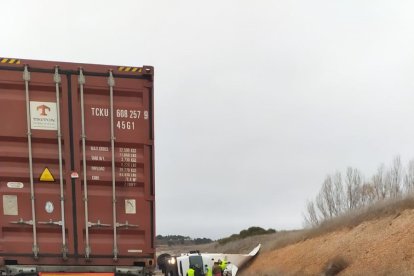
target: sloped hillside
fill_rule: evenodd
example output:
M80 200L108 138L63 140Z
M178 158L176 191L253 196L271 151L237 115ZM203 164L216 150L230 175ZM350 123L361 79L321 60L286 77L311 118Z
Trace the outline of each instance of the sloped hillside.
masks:
M203 252L247 253L259 243L263 244L262 249L258 256L245 268L238 275L246 276L275 275L369 275L414 275L414 198L410 196L403 199L397 199L379 202L369 207L339 217L325 223L317 228L288 231L279 231L274 234L255 236L227 243L223 245L216 243L194 246L159 248L160 252L166 252L177 254L191 250L198 249Z
M265 250L240 274L245 275L321 275L329 269L333 271L336 265L344 268L338 275L414 275L414 209L401 210L388 207L387 211L389 214L383 213L378 218L370 219L348 227L340 227L336 230L319 235L311 234L308 239L306 233L301 241L275 250ZM334 272L328 272L327 275L337 275Z

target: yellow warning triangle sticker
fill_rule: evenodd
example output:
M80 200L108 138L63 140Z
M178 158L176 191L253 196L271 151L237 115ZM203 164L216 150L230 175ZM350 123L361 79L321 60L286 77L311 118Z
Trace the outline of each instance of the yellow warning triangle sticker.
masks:
M43 171L40 177L40 181L51 182L55 181L53 176L47 167L43 170Z

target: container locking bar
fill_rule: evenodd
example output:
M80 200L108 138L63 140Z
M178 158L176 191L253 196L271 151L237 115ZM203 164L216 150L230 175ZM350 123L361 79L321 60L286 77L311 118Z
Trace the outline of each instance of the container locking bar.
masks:
M63 222L61 221L53 221L51 218L49 221L45 222L40 222L39 220L38 224L50 225L54 225L61 226L63 225Z
M114 106L113 93L113 88L115 85L115 81L113 76L112 69L109 73L108 82L110 93L110 130L111 138L110 136L111 144L112 166L112 195L113 217L113 252L114 256L113 258L115 262L118 258L117 235L117 228L116 223L117 225L116 204L116 198L115 165L115 145L114 124L114 109L113 104Z
M23 72L23 79L25 82L25 92L27 123L27 137L28 143L29 165L30 191L32 220L24 223L23 219L19 220L19 224L29 224L33 226L33 244L32 249L35 259L38 259L39 247L37 241L36 223L35 204L34 188L33 169L32 151L31 136L32 136L31 131L30 105L29 88L29 83L31 79L30 73L26 64Z
M32 220L28 220L28 221L23 220L23 218L21 218L17 221L11 221L10 223L14 224L23 225L34 225Z
M56 65L55 70L54 79L56 90L57 124L57 137L58 143L59 165L59 169L60 191L61 215L62 240L62 253L63 259L67 259L67 251L68 251L66 243L65 218L64 203L64 194L63 173L62 150L62 144L61 140L62 134L61 135L60 112L60 95L59 86L61 82L61 77L59 73L59 69Z
M87 180L86 147L86 140L85 123L84 100L84 85L86 81L81 68L80 70L78 80L80 90L81 102L81 131L82 147L83 169L83 178L84 192L84 196L83 201L84 199L85 233L85 258L88 259L90 258L91 250L89 240L89 228L93 225L89 222L88 213L88 187Z
M139 226L140 225L131 224L127 221L124 223L116 223L116 227L125 227L126 229L131 228L135 228Z
M100 223L102 222L98 219L96 223L90 222L86 223L88 224L88 227L108 227L112 226L110 224Z

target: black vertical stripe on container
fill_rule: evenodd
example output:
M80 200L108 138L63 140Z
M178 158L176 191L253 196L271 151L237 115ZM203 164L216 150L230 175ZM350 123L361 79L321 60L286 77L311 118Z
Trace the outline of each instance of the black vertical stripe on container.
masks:
M150 205L150 217L151 223L150 221L151 227L151 248L155 249L154 245L155 246L154 242L155 238L155 224L154 215L155 217L154 211L154 207L155 203L154 200L150 200L152 201L149 201Z
M154 121L155 123L154 114L154 80L152 76L151 81L151 87L149 90L150 94L149 97L149 106L150 110L149 114L150 118L150 138L152 141L152 145L148 148L150 148L150 188L151 196L154 196L154 198L151 202L151 211L150 215L151 221L151 248L155 248L155 209L155 181L154 176L155 178L154 171L155 168L154 163L154 143L155 145L154 136Z
M152 83L151 88L147 89L149 90L149 113L150 131L150 139L153 140L154 140L154 105L154 86Z
M155 195L154 184L154 154L153 145L149 146L149 154L150 160L149 164L150 168L150 195L153 196Z
M75 169L74 144L73 133L73 115L72 94L71 79L72 75L69 73L67 73L68 97L69 123L70 145L71 170L74 171ZM79 253L78 250L78 243L77 226L76 193L76 181L72 177L71 181L72 193L72 212L73 224L74 246L74 252L75 258L78 258Z

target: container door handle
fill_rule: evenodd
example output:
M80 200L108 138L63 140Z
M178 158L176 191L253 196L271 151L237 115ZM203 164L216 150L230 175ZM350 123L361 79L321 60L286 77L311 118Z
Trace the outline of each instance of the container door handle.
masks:
M63 222L61 221L53 221L51 218L49 221L45 222L40 222L39 220L38 224L50 225L54 225L61 226L63 225Z
M58 145L59 169L60 191L61 215L61 224L59 224L62 229L62 255L63 259L67 259L67 250L66 239L65 220L64 191L63 182L63 171L62 148L61 135L60 112L60 99L59 86L61 82L61 77L59 73L59 69L56 65L55 70L54 79L56 91L57 123L57 135Z
M32 152L31 135L32 137L31 130L30 105L29 88L29 83L31 79L30 73L26 64L23 72L23 79L25 83L25 97L26 105L27 127L28 153L29 157L29 170L31 205L32 220L25 222L21 219L19 220L17 224L27 224L32 225L33 238L33 242L32 251L36 260L38 257L39 251L39 247L37 241L36 223L35 202L34 186L33 171L33 163Z
M30 220L26 221L22 219L24 218L21 218L17 221L11 221L10 223L14 224L23 225L34 225L33 220Z
M109 227L112 225L108 224L100 223L102 222L98 219L96 223L92 222L88 222L87 224L89 229L89 227Z
M113 104L114 106L113 93L113 88L115 85L115 81L113 75L112 70L109 70L108 84L110 92L110 130L111 138L110 136L111 146L112 170L112 192L113 226L113 258L116 262L118 258L117 235L117 228L116 223L117 219L116 210L116 181L115 176L116 178L115 171L115 146L114 123L114 109Z
M116 223L116 227L125 227L126 229L131 228L135 228L139 226L140 225L131 224L127 221L124 223Z
M85 259L89 259L91 251L89 240L89 228L93 225L89 222L88 213L89 215L88 208L88 190L86 160L86 141L85 122L84 99L84 85L86 81L82 69L80 69L78 79L79 86L80 90L81 110L81 130L82 148L83 170L83 174L84 196L84 206L85 228Z

